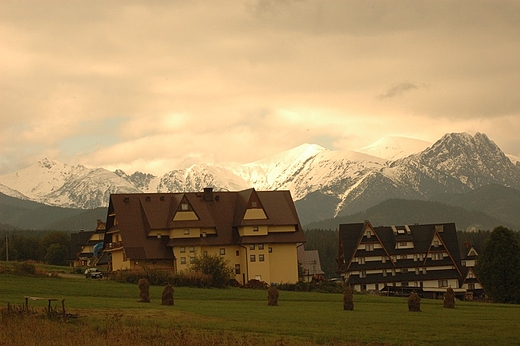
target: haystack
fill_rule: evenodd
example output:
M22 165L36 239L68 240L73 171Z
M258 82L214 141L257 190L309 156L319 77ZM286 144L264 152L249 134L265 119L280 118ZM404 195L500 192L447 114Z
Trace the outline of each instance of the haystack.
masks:
M279 293L275 286L271 285L268 289L267 291L268 293L268 306L277 306L278 304Z
M354 309L353 294L352 289L348 286L347 286L343 294L343 309L346 310L352 310Z
M146 278L142 278L138 281L138 285L140 292L140 302L150 302L150 294L149 289L150 285L148 280Z
M419 295L415 292L414 292L409 296L408 301L408 307L409 311L414 312L419 312L421 311L420 306L420 299Z
M162 293L162 300L161 305L174 305L174 289L172 285L170 284L168 284L164 289Z

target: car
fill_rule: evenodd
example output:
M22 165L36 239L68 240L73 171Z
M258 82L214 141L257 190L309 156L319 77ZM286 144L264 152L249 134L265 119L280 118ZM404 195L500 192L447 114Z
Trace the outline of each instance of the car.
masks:
M101 278L103 277L103 273L96 268L87 268L84 273L86 278Z
M341 278L333 278L329 279L329 282L333 282L338 284L342 284L345 283L344 278L340 277Z

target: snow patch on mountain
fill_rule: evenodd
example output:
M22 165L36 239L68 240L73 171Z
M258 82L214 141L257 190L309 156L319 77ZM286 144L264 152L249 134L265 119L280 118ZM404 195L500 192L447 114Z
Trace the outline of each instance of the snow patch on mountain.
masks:
M432 143L417 139L395 136L387 136L368 146L356 150L356 151L368 154L388 160L396 160L422 151L429 147Z

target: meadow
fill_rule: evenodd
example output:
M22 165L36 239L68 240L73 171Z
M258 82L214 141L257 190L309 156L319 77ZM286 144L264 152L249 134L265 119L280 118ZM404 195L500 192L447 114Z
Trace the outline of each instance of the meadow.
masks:
M323 344L346 345L518 345L520 341L520 305L467 302L457 302L455 309L444 309L441 300L422 300L420 313L408 312L406 298L388 297L359 294L354 296L354 311L343 311L341 294L280 291L279 306L267 306L267 291L236 288L218 289L205 289L182 287L175 287L175 306L160 306L163 287L151 286L150 291L151 303L140 303L138 286L106 280L94 280L82 278L32 277L1 273L0 278L0 307L5 308L8 303L23 305L25 296L65 299L66 311L80 317L66 323L29 319L17 319L3 318L0 333L0 345L80 345L89 344L118 345L249 345L310 345ZM31 307L43 310L47 305L47 301L28 301ZM56 302L57 307L61 309L61 302Z

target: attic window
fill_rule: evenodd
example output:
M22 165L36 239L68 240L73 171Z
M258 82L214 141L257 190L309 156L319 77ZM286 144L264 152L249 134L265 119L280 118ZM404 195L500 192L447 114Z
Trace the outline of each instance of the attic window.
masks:
M257 208L257 202L256 201L252 201L251 204L252 208Z
M188 203L182 203L181 206L181 210L185 211L189 210L189 206Z

